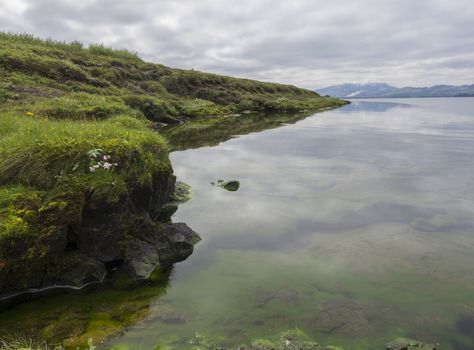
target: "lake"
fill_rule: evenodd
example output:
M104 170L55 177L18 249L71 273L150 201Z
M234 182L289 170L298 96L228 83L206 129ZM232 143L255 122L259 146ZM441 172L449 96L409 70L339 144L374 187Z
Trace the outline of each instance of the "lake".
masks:
M123 333L105 344L103 348L126 349L203 348L210 344L237 346L262 338L278 341L283 332L295 331L323 344L334 344L350 349L383 349L385 343L402 336L441 345L442 350L474 349L474 98L412 99L356 100L342 108L309 116L281 117L277 122L246 116L230 121L218 130L202 132L198 126L183 133L177 129L170 140L175 151L170 156L177 177L191 186L192 199L179 207L173 218L173 222L185 222L203 237L191 257L175 266L164 288L146 287L145 314ZM33 309L41 303L42 317L58 307L58 297L49 297L13 308L0 315L0 324L40 317ZM217 180L239 180L239 191L230 192L216 185ZM78 304L78 296L59 296L62 304ZM83 295L79 299L96 298L98 291Z

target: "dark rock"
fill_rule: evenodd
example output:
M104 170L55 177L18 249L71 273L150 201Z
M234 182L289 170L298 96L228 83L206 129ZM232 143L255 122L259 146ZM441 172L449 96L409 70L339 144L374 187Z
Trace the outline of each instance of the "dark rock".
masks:
M167 266L185 259L192 254L194 245L201 240L199 235L183 223L167 224L161 231L157 231L133 240L132 242L128 243L123 269L125 269L130 276L136 280L144 279L148 279L154 270L158 268L160 265Z
M194 245L202 239L191 229L185 223L176 223L174 224L170 224L165 227L164 234L158 241L156 246L157 246L160 263L165 265L185 260L188 256L192 254Z
M49 271L49 274L54 280L42 282L44 285L55 284L60 284L58 285L81 287L93 283L99 283L103 281L106 275L107 270L105 265L99 261L79 253L74 253L68 255L61 259L61 261L53 265L48 267Z
M178 205L173 202L169 203L168 203L162 207L160 211L160 215L156 218L157 221L166 223L171 221L171 217L175 214L178 209Z
M152 219L156 219L160 216L161 210L166 203L172 201L172 196L174 192L176 183L176 177L173 175L165 172L159 174L154 178L153 183L153 193L152 198L149 209L150 216Z
M191 187L187 184L178 180L175 185L175 189L170 195L169 201L162 206L159 215L156 219L161 222L167 223L171 221L171 216L178 210L178 205L187 201L191 198L191 193L190 189Z
M39 220L49 225L40 226L36 239L29 242L10 240L8 245L0 246L0 304L11 304L11 300L27 300L33 296L56 290L79 290L88 286L103 282L108 272L119 270L132 280L137 281L149 278L155 270L185 259L193 252L193 247L201 238L185 224L162 224L154 220L167 210L166 204L174 200L184 200L189 189L184 186L176 192L174 191L176 179L170 170L155 174L153 183L149 186L135 186L118 200L110 201L106 199L88 198L86 194L78 194L77 198L66 200L78 207L68 212L63 210L60 204L44 208L39 213ZM54 225L50 223L51 218L54 218Z
M219 182L218 180L218 186L223 188L229 191L237 191L240 187L240 182L235 180L231 180L233 181Z
M135 240L130 243L125 254L124 267L129 275L131 277L136 280L148 279L153 271L159 266L159 258L157 250L155 246L147 242L139 240Z

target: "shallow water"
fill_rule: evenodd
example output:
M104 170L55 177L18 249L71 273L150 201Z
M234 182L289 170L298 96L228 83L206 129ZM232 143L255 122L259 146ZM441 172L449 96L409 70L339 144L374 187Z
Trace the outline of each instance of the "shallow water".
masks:
M281 127L237 137L207 134L193 143L201 148L190 149L189 139L174 142L175 149L187 149L171 153L172 163L178 179L191 185L193 198L181 206L172 220L185 222L203 237L192 256L175 267L165 294L160 291L155 298L148 294L146 318L103 346L118 349L153 349L159 345L169 345L173 348L204 347L208 342L234 346L261 338L275 339L287 329L299 329L318 342L343 346L347 349L382 349L385 343L401 336L441 344L441 349L452 350L474 349L474 98L447 99L354 100L352 104L337 110L320 113ZM220 179L241 181L238 192L229 192L210 183Z

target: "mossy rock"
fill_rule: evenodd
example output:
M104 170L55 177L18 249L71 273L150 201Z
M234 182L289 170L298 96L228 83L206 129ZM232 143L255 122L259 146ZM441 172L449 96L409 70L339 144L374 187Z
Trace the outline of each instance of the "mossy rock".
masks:
M226 181L218 180L218 186L228 191L233 192L237 191L240 187L240 182L236 180Z
M394 341L387 344L386 345L386 350L436 350L436 346L432 344L428 344L420 342L415 340L404 338L399 338Z

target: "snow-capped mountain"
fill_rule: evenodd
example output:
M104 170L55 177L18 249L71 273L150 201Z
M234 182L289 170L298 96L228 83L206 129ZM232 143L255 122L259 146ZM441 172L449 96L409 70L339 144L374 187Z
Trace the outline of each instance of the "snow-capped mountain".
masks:
M430 87L407 87L399 88L383 83L361 83L359 84L345 84L328 87L316 90L319 94L342 98L393 98L416 97L455 97L474 96L474 85L464 85L460 86L446 85L438 85Z

